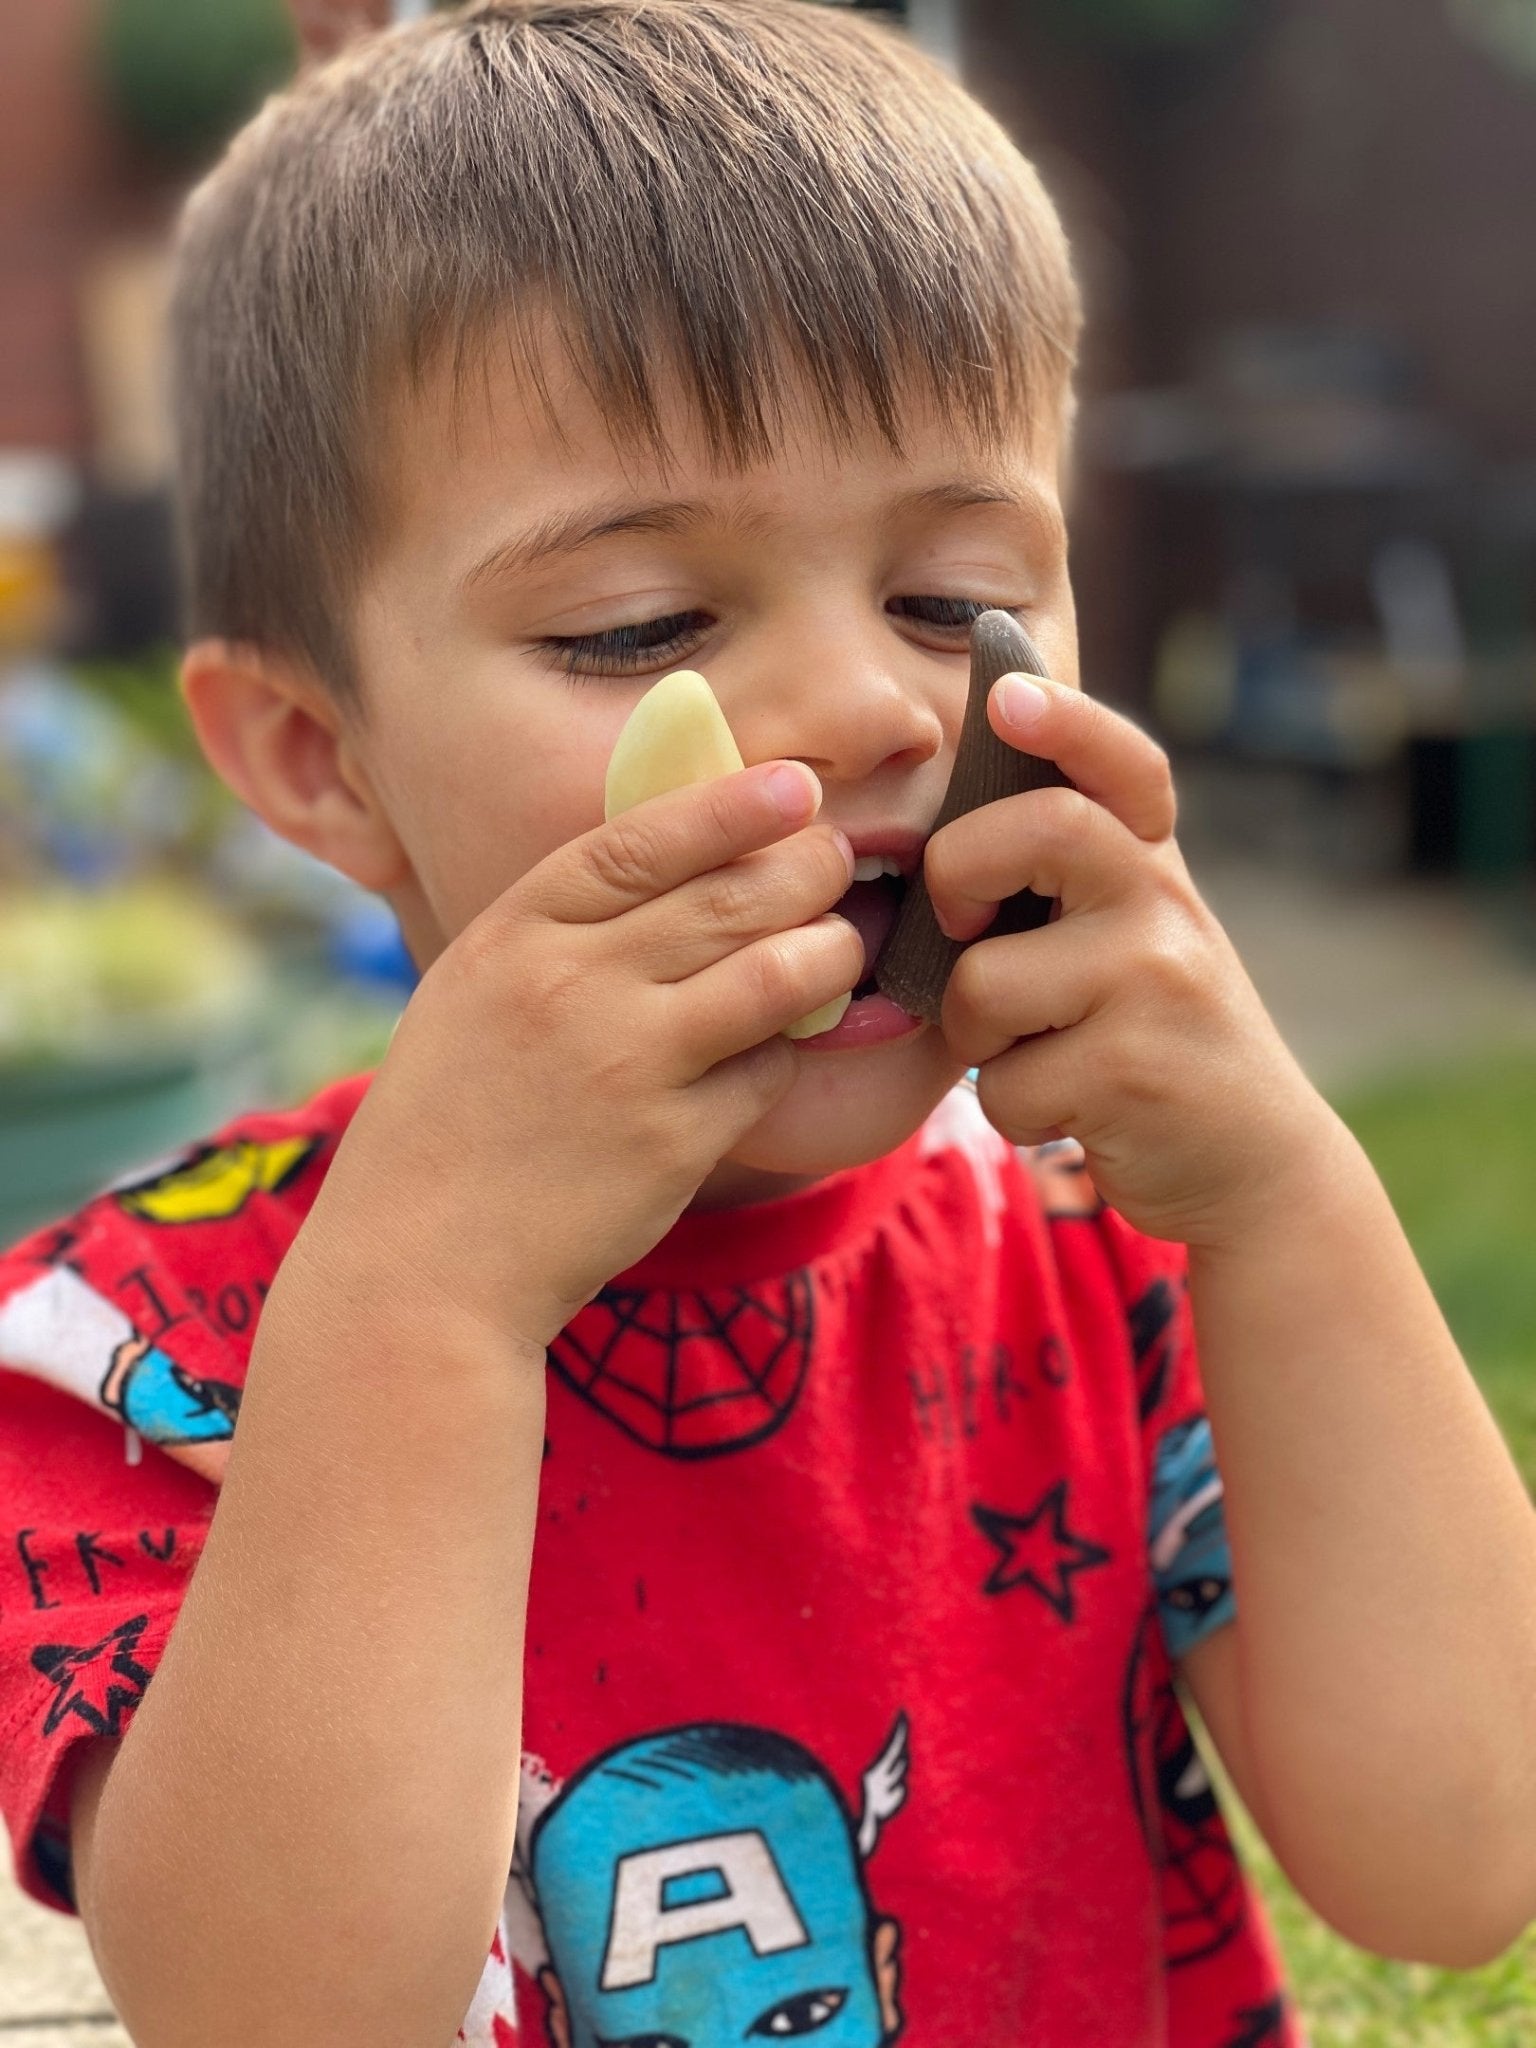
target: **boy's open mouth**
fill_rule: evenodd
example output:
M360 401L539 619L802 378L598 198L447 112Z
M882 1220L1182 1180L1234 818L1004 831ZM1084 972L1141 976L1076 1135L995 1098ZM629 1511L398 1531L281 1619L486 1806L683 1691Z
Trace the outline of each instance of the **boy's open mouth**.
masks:
M865 951L865 974L854 994L855 1001L878 993L874 977L875 964L895 924L907 887L905 878L886 875L871 881L856 881L833 907L836 913L851 922L859 932Z

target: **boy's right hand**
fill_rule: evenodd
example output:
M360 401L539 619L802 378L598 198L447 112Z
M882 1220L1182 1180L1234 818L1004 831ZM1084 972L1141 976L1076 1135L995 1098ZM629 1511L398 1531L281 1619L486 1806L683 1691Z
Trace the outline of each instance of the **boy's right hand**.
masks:
M832 828L811 825L822 796L812 771L781 761L672 792L642 804L558 849L517 881L448 946L424 976L342 1144L299 1243L333 1275L335 1261L435 1312L460 1313L541 1351L584 1303L664 1236L714 1167L793 1086L800 1057L783 1029L856 985L865 971L862 943L852 923L829 912L851 884L852 850Z

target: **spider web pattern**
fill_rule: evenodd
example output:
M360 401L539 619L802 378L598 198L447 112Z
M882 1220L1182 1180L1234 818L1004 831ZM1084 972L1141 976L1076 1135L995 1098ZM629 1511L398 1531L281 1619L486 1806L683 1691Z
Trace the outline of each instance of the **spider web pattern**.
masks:
M704 1292L604 1290L576 1316L550 1347L549 1358L562 1380L635 1441L672 1458L695 1459L716 1456L759 1443L781 1426L795 1404L811 1360L815 1323L814 1286L808 1269L771 1282Z
M1244 1876L1213 1789L1198 1762L1198 1753L1167 1671L1154 1677L1148 1652L1150 1631L1157 1626L1153 1615L1140 1631L1127 1674L1124 1702L1125 1734L1134 1795L1149 1853L1162 1874L1161 1895L1167 1965L1171 1968L1198 1962L1224 1946L1241 1930L1248 1913L1248 1893Z

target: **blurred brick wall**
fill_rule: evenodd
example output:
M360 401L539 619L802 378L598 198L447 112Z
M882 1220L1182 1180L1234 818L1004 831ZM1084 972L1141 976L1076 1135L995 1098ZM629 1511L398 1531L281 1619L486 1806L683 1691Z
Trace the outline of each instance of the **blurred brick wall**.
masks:
M0 0L0 446L48 447L79 456L90 449L91 424L78 329L79 273L95 251L126 236L144 233L170 217L175 194L168 180L120 139L94 93L90 56L92 0Z
M1536 79L1505 71L1451 23L1448 0L1287 0L1266 7L1263 27L1228 70L1200 95L1152 100L1144 114L1142 235L1148 290L1146 344L1154 369L1177 374L1192 340L1233 320L1341 317L1402 334L1428 370L1428 394L1486 454L1536 456Z
M1114 69L1043 34L1019 0L963 0L962 66L966 82L1011 132L1038 168L1067 228L1088 311L1079 384L1083 399L1135 385L1145 378L1143 284L1138 275L1137 138L1127 80ZM1077 600L1083 678L1097 692L1128 702L1139 694L1151 595L1137 570L1147 556L1142 533L1144 497L1129 479L1076 473L1068 480L1073 582Z
M1082 382L1085 394L1185 379L1215 336L1244 323L1348 323L1399 338L1423 371L1423 395L1480 455L1503 462L1536 458L1536 77L1510 74L1451 24L1449 0L1248 0L1246 24L1227 49L1201 56L1106 65L1062 48L1023 0L964 0L966 78L1035 156L1068 222L1085 286L1091 321ZM1133 480L1089 475L1072 521L1085 677L1112 696L1136 698L1163 611L1151 499Z
M1022 0L966 0L971 82L1052 160L1077 156L1093 168L1055 181L1081 245L1096 317L1115 331L1094 341L1089 381L1113 385L1125 370L1158 382L1183 377L1204 339L1238 322L1353 322L1402 336L1428 371L1428 397L1489 454L1536 455L1536 76L1507 72L1452 23L1450 0L1248 0L1248 25L1222 54L1120 67L1118 74L1068 56L1036 27Z

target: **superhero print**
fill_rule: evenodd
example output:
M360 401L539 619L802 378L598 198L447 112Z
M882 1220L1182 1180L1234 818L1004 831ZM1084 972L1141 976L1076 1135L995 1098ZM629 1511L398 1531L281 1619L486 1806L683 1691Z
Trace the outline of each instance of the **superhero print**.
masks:
M1222 2044L1222 2048L1285 2048L1286 2039L1287 2005L1283 1995L1277 1995L1261 2004L1243 2008L1232 2016L1236 2031Z
M1089 1174L1084 1149L1076 1139L1059 1139L1025 1150L1023 1155L1031 1169L1043 1212L1049 1220L1093 1221L1102 1211L1105 1204Z
M547 2031L554 2048L737 2048L752 2041L818 2036L818 2048L879 2048L900 2033L898 1928L872 1902L865 1870L883 1827L905 1802L909 1737L904 1716L863 1780L861 1813L855 1818L830 1773L804 1746L772 1730L708 1722L638 1738L601 1755L548 1798L531 1827L514 1876L532 1909L514 1951L545 1993Z
M54 1267L0 1304L0 1357L9 1367L32 1373L115 1414L147 1440L163 1445L199 1443L230 1438L239 1404L239 1389L230 1383L191 1375L166 1351L135 1328L128 1315L66 1267Z
M1161 2005L1178 2048L1275 2048L1296 2038L1265 1938L1172 1692L1147 1549L1165 1534L1166 1622L1192 1583L1208 1502L1200 1444L1168 1435L1201 1401L1179 1252L1143 1241L1094 1195L1076 1146L1014 1149L962 1088L907 1149L850 1176L842 1202L742 1216L683 1255L617 1278L558 1338L529 1651L530 1739L558 1755L563 1776L525 1785L501 1922L459 2029L468 2048L753 2048L773 2037L859 2048L936 2033L955 2043L1134 2041ZM66 1757L82 1737L124 1733L163 1651L215 1502L219 1482L266 1297L366 1084L360 1076L295 1116L252 1116L134 1174L0 1259L0 1493L8 1508L0 1637L0 1792L23 1885L50 1906L69 1905ZM905 1676L898 1693L921 1737L909 1817L905 1723L882 1745L894 1626ZM1146 1622L1138 1683L1126 1692L1131 1765L1113 1739L1133 1640ZM817 1688L815 1720L764 1702ZM1167 1942L1124 1938L1163 1915ZM721 1573L747 1561L738 1600ZM894 1624L890 1587L912 1600Z
M998 1552L981 1590L988 1595L1000 1595L1020 1586L1030 1589L1070 1625L1077 1617L1075 1575L1110 1562L1112 1553L1068 1526L1069 1481L1062 1479L1025 1515L1012 1515L977 1504L971 1507L972 1521Z
M1213 1630L1236 1617L1231 1562L1223 1505L1223 1483L1217 1467L1210 1424L1203 1416L1169 1429L1159 1441L1154 1458L1149 1516L1149 1555L1168 1654L1177 1659Z
M815 1297L811 1274L804 1270L753 1285L705 1292L601 1290L549 1346L549 1360L561 1379L639 1444L678 1460L706 1458L759 1444L782 1425L795 1404L810 1364L815 1332Z
M1166 1964L1174 1969L1197 1962L1225 1946L1243 1928L1250 1906L1243 1875L1209 1774L1190 1733L1157 1638L1156 1616L1149 1615L1136 1640L1127 1674L1124 1703L1125 1734L1135 1802L1148 1850L1160 1870Z
M128 1214L159 1225L179 1225L226 1219L239 1213L254 1192L273 1193L289 1184L320 1143L315 1137L293 1136L265 1143L242 1139L221 1147L201 1147L148 1175L115 1185L112 1198Z
M1166 1277L1159 1277L1129 1306L1127 1320L1135 1365L1139 1419L1144 1423L1154 1414L1165 1398L1179 1355L1181 1293Z
M123 1623L100 1640L90 1645L42 1644L33 1648L30 1664L57 1689L43 1720L43 1734L52 1735L74 1715L96 1736L117 1737L123 1732L124 1716L140 1704L151 1674L135 1655L141 1638L148 1625L148 1615L141 1615Z

